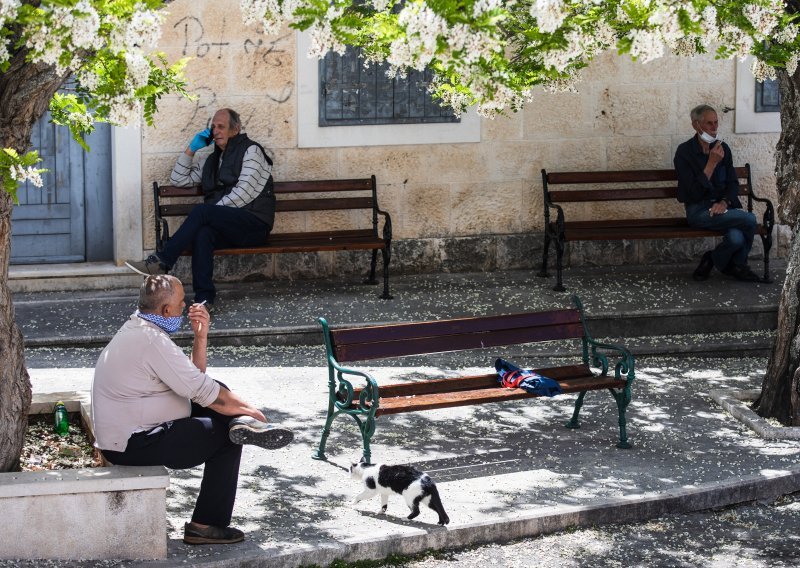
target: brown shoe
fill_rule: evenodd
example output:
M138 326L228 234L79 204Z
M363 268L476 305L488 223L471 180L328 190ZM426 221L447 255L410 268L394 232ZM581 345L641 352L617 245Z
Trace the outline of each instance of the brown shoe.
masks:
M197 545L202 544L230 544L240 542L244 540L244 533L237 529L229 526L224 528L212 526L202 528L193 523L185 523L183 542L187 544Z

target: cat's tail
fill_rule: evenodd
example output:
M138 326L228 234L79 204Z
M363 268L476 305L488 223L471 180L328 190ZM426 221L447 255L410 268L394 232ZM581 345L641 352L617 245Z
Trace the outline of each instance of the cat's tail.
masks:
M449 517L445 511L437 488L435 484L431 483L430 490L430 498L428 506L438 513L439 517L438 525L447 525L450 521Z

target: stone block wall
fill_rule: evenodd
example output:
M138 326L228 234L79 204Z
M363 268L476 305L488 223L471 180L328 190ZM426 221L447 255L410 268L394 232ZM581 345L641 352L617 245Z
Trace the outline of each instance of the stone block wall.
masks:
M598 58L585 72L578 93L552 94L539 90L523 111L493 120L482 119L480 142L391 146L391 126L383 126L387 146L298 148L297 115L308 111L298 107L297 64L306 54L297 52L294 31L286 29L273 36L242 24L238 7L204 0L179 0L169 5L160 48L172 58L191 57L186 74L196 101L172 97L163 98L154 128L143 128L142 199L145 250L154 249L151 180L167 181L176 157L219 107L229 106L240 112L247 135L262 143L273 159L275 180L346 178L376 174L381 207L392 214L395 243L392 265L400 272L528 267L540 263L543 224L541 171L670 168L675 147L693 134L687 112L696 104L707 102L720 110L720 133L733 149L736 164L751 163L756 192L775 201L774 150L778 134L733 134L734 113L722 109L736 107L735 62L703 57L690 60L670 56L643 65L609 53ZM364 270L355 253L325 253L321 254L218 259L219 278L316 277ZM569 263L694 261L705 246L695 242L680 246L646 243L579 244L570 248ZM278 216L275 233L336 225L336 216L294 216ZM644 203L631 206L629 214L681 214L679 203L654 206ZM601 205L590 205L576 211L587 220L608 213ZM370 223L366 218L347 217L346 223ZM780 254L786 247L781 237L773 250ZM176 268L188 275L186 259Z

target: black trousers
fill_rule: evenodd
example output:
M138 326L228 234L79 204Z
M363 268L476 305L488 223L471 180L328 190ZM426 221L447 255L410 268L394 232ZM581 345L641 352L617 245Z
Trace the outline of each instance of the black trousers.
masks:
M101 450L109 462L116 465L134 465L139 466L162 465L172 469L186 469L205 464L201 486L191 521L226 528L230 523L236 495L242 446L231 442L228 435L228 425L232 418L192 403L192 412L190 417L172 421L150 431L154 433L140 432L132 435L124 452Z

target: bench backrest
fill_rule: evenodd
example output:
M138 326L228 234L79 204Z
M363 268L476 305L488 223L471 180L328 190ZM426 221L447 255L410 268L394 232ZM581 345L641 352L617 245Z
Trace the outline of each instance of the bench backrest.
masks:
M560 339L572 339L585 337L580 312L576 309L565 309L544 312L478 317L331 330L325 341L331 340L329 348L338 362L360 361L392 357L453 351L537 342ZM323 328L327 330L327 324L322 320Z
M376 181L374 175L369 178L334 180L290 181L273 183L276 197L276 211L316 211L362 209L377 209ZM186 216L196 203L161 203L161 198L199 197L203 195L200 187L185 188L161 185L154 182L154 201L157 215L162 217L179 216ZM356 192L362 195L353 196Z
M668 199L677 200L677 172L673 169L576 172L546 172L543 168L542 173L545 202L560 203L572 203L598 201L622 201ZM752 195L752 183L749 163L744 166L735 168L740 188L739 195L748 195L748 209L753 210L749 199ZM593 189L568 189L552 191L551 186L582 186L588 184L595 185ZM630 186L636 183L636 187Z

